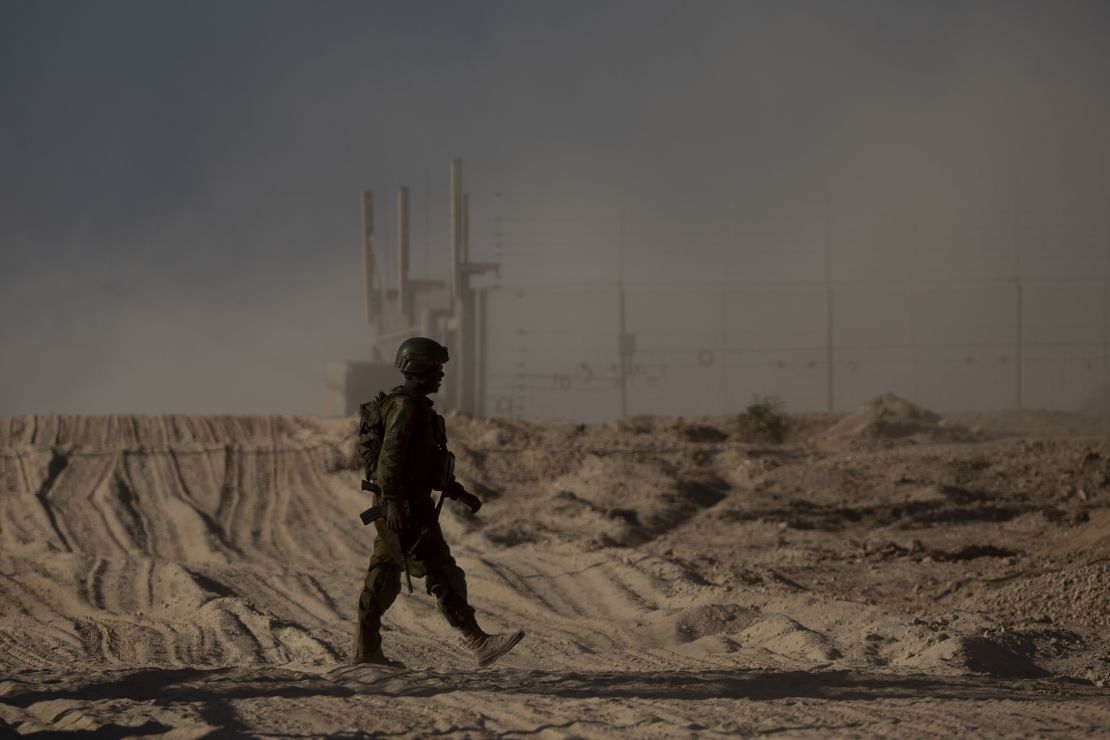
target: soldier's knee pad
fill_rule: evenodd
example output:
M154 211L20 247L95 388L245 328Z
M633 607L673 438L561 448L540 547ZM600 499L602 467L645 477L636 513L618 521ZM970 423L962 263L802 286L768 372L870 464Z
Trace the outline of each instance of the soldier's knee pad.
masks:
M428 573L426 579L427 592L441 600L446 594L451 593L459 595L463 600L467 600L467 588L464 569L454 564L445 568L439 569Z
M467 600L467 592L464 571L455 564L446 568L434 571L426 576L427 592L436 597L440 610L452 626L458 628L473 621L474 613Z
M401 589L401 570L392 564L382 564L371 568L367 575L364 588L360 600L360 610L367 611L376 606L378 613L384 613L392 604L400 593Z

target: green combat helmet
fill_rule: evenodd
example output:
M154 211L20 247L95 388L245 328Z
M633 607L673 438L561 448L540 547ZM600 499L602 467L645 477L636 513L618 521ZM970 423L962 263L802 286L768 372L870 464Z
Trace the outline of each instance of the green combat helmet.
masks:
M413 337L404 341L398 349L394 365L407 375L422 375L435 366L445 364L449 359L448 351L446 347L431 339L423 337Z

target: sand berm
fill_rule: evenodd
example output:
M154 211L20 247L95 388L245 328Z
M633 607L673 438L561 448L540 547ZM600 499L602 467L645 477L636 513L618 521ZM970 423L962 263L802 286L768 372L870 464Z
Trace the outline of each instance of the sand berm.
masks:
M763 440L742 415L687 419L639 417L592 425L447 417L460 480L487 502L476 517L448 501L442 526L469 581L471 598L487 631L523 626L528 638L490 670L476 669L422 588L400 596L386 618L385 649L408 669L347 665L358 594L374 537L357 516L368 505L354 457L354 420L299 417L39 416L0 418L0 735L69 732L91 736L247 734L261 736L673 737L778 736L1106 736L1110 729L1110 440L1100 419L1056 413L938 415L888 394L844 415L786 415L786 441Z

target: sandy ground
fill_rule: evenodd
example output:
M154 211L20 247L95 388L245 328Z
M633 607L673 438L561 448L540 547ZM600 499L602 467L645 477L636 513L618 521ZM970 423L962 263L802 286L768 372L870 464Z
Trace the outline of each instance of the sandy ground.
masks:
M387 614L386 648L407 670L346 665L356 604L373 537L356 516L367 505L353 461L354 419L203 417L25 417L0 419L0 735L69 732L99 737L146 735L197 737L223 732L284 737L332 735L517 737L848 736L1108 736L1110 723L1110 438L1096 419L1033 412L941 418L888 395L844 416L790 416L785 443L763 440L740 416L690 419L632 418L602 425L542 424L448 417L461 480L487 501L476 518L448 502L443 524L487 630L523 626L529 636L490 670L475 668L419 583Z

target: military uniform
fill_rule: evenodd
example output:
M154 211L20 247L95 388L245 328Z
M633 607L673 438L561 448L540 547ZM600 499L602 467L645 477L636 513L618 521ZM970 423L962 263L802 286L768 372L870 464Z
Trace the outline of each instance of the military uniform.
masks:
M452 556L439 525L432 490L440 490L477 512L482 502L453 479L453 457L447 449L444 419L435 412L427 395L438 390L449 355L447 348L426 337L410 337L399 346L395 363L408 382L364 405L359 447L368 475L377 478L377 505L385 503L385 521L379 516L375 521L378 535L360 598L353 660L358 663L394 663L381 654L381 618L400 592L402 570L407 567L411 575L425 578L428 593L435 596L446 621L462 633L462 644L482 666L487 666L510 651L524 636L524 631L489 635L479 628L467 599L465 575Z
M451 626L461 630L464 636L482 634L468 601L465 574L455 561L441 531L432 494L434 489L442 489L449 481L444 480L449 458L443 417L437 414L430 399L400 386L391 391L381 410L385 431L378 460L377 480L381 490L380 498L386 503L395 502L406 509L408 525L399 537L402 551L406 554L406 563L399 562L385 542L389 533L384 519L376 520L377 537L358 606L359 625L356 635L355 660L367 660L381 656L381 617L400 593L403 568L406 564L412 577L425 577L427 592L436 597L439 608Z

